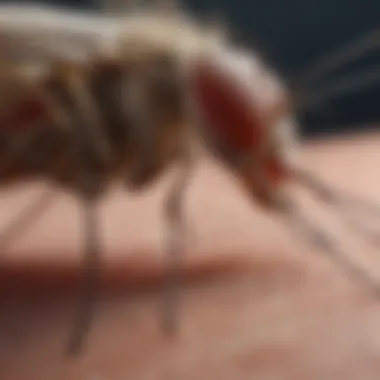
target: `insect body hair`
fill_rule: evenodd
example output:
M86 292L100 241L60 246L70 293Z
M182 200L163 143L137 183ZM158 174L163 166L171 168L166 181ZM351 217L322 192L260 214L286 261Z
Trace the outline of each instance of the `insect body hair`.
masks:
M4 77L12 70L13 84L10 89L18 94L14 105L8 99L7 106L10 115L19 111L19 103L28 97L26 89L40 101L46 112L39 120L31 120L22 133L15 133L17 125L11 130L5 125L0 132L4 148L10 152L1 155L4 169L0 169L0 176L5 180L37 176L61 181L60 185L75 184L75 179L69 177L70 168L78 167L72 152L68 155L72 142L70 119L79 111L75 111L77 96L87 96L92 108L87 110L110 146L113 157L107 164L103 161L102 178L124 176L132 187L138 186L129 177L128 172L137 170L138 162L142 161L145 154L155 155L151 160L156 161L157 173L163 169L175 149L173 141L181 129L191 128L185 103L186 89L183 77L183 72L191 59L212 46L218 47L221 39L183 15L163 14L147 10L134 12L114 20L125 25L113 38L93 40L93 53L86 56L86 60L69 58L65 60L56 55L47 59L44 55L39 62L33 59L28 65L24 60L17 71L12 64L3 66ZM62 156L66 157L63 166L68 168L64 175L44 167L44 163L58 162ZM85 95L80 95L69 84L68 78L73 75L81 82ZM42 141L56 141L60 148L51 142L49 148L55 157L48 158L48 148L41 149ZM30 72L33 65L43 67L43 73L37 76ZM21 140L25 140L23 147L12 152L13 147ZM46 153L42 159L41 152ZM9 116L6 111L4 118ZM49 164L52 169L56 166Z
M112 182L121 181L129 188L138 189L149 185L172 164L179 166L179 172L175 179L165 207L165 213L169 228L168 248L169 260L168 295L175 289L176 258L182 250L181 237L183 226L182 198L192 165L189 143L197 133L188 100L188 89L185 76L193 60L205 52L219 49L224 37L219 32L199 24L185 15L146 10L102 19L83 15L85 27L69 13L52 13L57 22L52 25L41 24L38 9L34 14L35 22L24 23L15 17L12 22L0 22L0 39L4 42L0 55L3 63L1 69L0 98L5 99L0 114L0 180L3 185L34 179L42 179L78 195L84 210L86 243L84 256L86 272L82 307L68 345L70 353L80 349L90 324L93 302L99 282L100 255L94 208ZM173 297L167 297L170 304L166 309L165 327L172 331L174 323L172 313ZM45 209L46 202L39 202L39 210ZM49 35L49 28L55 31ZM29 214L35 215L35 208ZM9 27L13 28L9 36Z

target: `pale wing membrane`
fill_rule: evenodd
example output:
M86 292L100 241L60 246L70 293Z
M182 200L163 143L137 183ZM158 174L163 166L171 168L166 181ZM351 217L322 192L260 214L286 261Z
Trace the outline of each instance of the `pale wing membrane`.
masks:
M143 30L148 31L159 25L156 20L162 11L166 14L174 8L164 4L151 7L156 2L149 2L146 6L138 7L128 6L128 9L118 11L117 14L95 13L73 11L59 7L30 5L0 5L0 58L1 62L12 61L35 61L40 62L61 59L65 61L82 61L91 62L92 59L114 54L120 37L139 33Z
M105 13L109 13L128 12L129 10L142 9L147 7L166 10L177 9L178 4L176 0L116 0L99 0L100 9Z
M31 5L0 5L0 60L39 61L48 59L79 60L85 60L97 53L100 46L114 40L123 26L123 21L121 17L83 13L66 10L62 8Z

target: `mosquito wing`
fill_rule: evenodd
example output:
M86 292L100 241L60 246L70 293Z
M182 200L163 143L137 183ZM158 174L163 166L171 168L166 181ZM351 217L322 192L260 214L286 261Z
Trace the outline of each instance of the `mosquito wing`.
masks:
M32 5L0 5L0 60L5 61L38 61L52 59L61 59L68 60L87 59L114 41L120 33L123 24L121 16L104 15L88 12L71 11L63 8Z

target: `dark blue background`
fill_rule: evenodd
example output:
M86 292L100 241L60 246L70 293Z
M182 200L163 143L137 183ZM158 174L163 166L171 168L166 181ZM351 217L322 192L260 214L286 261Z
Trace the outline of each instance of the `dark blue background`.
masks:
M259 50L283 76L289 80L319 58L366 33L380 27L380 0L267 0L263 1L243 0L236 1L228 0L186 0L187 5L193 10L202 14L216 10L231 24L238 39ZM364 90L350 92L338 99L332 100L321 106L313 108L299 115L304 134L311 135L320 133L361 129L367 124L380 120L380 81ZM377 52L343 68L333 76L331 82L340 74L355 74L355 70L362 70L367 67L380 66L380 39ZM95 0L46 0L45 3L65 4L74 7L97 7Z

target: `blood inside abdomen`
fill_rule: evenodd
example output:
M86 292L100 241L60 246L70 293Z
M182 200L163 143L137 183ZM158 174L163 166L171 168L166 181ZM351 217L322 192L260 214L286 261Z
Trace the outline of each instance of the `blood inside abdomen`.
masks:
M38 127L42 123L49 117L48 109L44 103L38 98L34 98L31 96L26 99L19 101L12 105L12 107L3 111L0 115L0 131L10 131L19 132L28 131L32 128Z
M206 62L195 66L192 73L192 84L196 103L202 115L207 123L207 127L213 132L217 138L222 138L226 145L240 152L248 151L254 149L259 145L262 138L262 126L257 111L246 93L239 86L239 82L234 80L234 76L227 72L222 72Z

